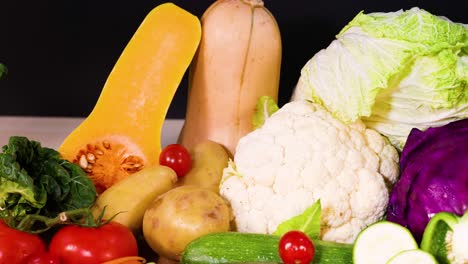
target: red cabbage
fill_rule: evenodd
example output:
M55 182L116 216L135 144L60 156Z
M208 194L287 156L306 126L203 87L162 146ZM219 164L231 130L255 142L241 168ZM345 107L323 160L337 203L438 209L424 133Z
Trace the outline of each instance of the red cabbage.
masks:
M430 128L425 131L413 129L409 135L400 157L401 176L391 191L387 215L387 220L406 226L413 234L416 239L420 241L425 228L432 216L441 211L452 213L461 216L468 208L468 119L463 119L443 126Z

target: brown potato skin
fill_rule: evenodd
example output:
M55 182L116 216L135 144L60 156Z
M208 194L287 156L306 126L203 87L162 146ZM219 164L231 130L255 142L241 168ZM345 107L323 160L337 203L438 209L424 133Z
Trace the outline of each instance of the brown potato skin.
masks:
M145 212L143 220L143 235L148 245L160 256L176 261L180 260L180 256L188 243L202 235L214 232L224 232L230 230L230 223L232 216L231 209L228 204L221 196L209 189L191 185L177 187L169 191L155 199Z
M223 145L210 140L206 140L197 144L189 151L192 158L192 167L188 174L183 177L179 180L178 185L194 185L210 189L219 194L219 186L223 173L224 168L228 167L228 162L230 157L228 152Z
M99 195L95 203L91 209L94 216L99 216L105 207L103 219L109 219L113 217L113 221L118 222L130 228L134 233L141 232L143 216L147 208L155 198L175 187L177 180L177 175L172 169L166 166L157 165L155 166L147 167L129 176L107 189Z

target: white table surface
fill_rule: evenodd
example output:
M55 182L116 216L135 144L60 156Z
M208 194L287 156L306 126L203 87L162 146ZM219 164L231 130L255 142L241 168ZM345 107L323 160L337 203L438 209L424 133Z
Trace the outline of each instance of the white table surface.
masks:
M77 126L82 122L84 118L52 117L40 117L18 116L0 116L0 147L8 143L9 136L25 136L33 140L39 141L43 146L57 149L68 134ZM176 142L180 130L183 124L183 120L179 119L169 119L164 122L162 133L162 146Z

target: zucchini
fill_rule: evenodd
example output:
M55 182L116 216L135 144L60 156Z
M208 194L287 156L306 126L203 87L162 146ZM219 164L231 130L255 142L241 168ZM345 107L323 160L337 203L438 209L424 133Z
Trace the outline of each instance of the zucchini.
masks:
M278 252L278 247L280 236L271 235L233 232L223 232L219 233L213 233L205 235L189 243L182 254L180 264L193 264L242 263L283 263ZM344 244L319 240L313 240L315 248L315 255L312 263L320 264L321 263L332 263L337 264L352 263L352 254L353 246L350 244Z
M434 256L427 252L420 249L413 249L411 250L405 250L397 254L390 259L386 264L408 264L417 263L432 264L436 264L438 263Z
M362 230L358 235L355 241L354 247L353 258L355 264L379 264L386 263L394 256L402 251L418 249L418 245L410 231L405 227L395 223L387 221L380 221L369 226Z

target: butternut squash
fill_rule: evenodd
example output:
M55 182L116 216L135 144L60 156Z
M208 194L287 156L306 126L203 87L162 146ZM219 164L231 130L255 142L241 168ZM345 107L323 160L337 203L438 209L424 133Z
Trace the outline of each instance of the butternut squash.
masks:
M187 103L186 119L178 141L190 150L201 141L209 139L225 146L233 156L238 140L243 136L253 130L252 119L257 101L261 96L269 96L277 103L279 84L282 49L281 37L279 28L274 17L264 6L262 0L217 0L206 10L201 19L203 33L199 48L190 67L189 89Z
M201 27L199 19L185 10L171 3L166 3L158 6L149 12L126 46L111 72L92 111L86 119L68 135L59 148L59 152L66 159L79 164L88 174L94 182L97 188L101 192L120 180L144 167L158 164L158 157L161 150L161 131L169 106L178 87L193 58L201 38Z

